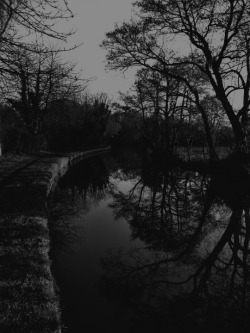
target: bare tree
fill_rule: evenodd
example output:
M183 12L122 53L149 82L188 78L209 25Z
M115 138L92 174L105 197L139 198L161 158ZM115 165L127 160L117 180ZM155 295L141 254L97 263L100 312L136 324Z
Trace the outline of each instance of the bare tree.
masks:
M1 18L0 21L0 74L6 70L5 65L8 61L9 55L19 49L27 50L34 53L51 52L51 49L48 50L46 45L51 43L54 40L66 42L68 37L72 35L75 31L63 31L57 27L57 23L61 20L67 20L73 16L73 15L69 8L66 0L61 1L57 0L36 0L32 1L28 0L2 0L0 7ZM62 51L66 49L61 46L56 48Z
M108 68L125 70L132 66L145 66L168 74L185 82L190 91L193 95L203 117L205 127L209 126L206 122L200 103L202 93L199 89L196 80L204 80L203 84L207 91L214 94L221 104L225 114L229 120L233 129L237 151L245 147L245 139L244 126L248 113L250 102L249 94L250 82L250 60L249 56L250 4L248 0L208 0L204 1L188 0L164 0L160 1L152 0L141 0L134 3L138 10L138 15L128 23L124 23L121 27L116 26L114 31L108 33L106 39L102 44L108 51ZM186 44L185 54L181 54L173 49L176 41ZM235 106L232 96L236 93L241 97L241 105ZM170 70L176 68L176 73Z
M189 100L186 91L186 86L180 81L147 68L142 68L137 74L135 83L128 94L122 94L122 100L128 109L134 113L139 113L142 118L143 126L141 126L142 134L148 142L156 148L156 149L162 147L166 153L173 153L176 141L176 136L181 124L188 115Z
M65 40L72 33L66 32L61 32L56 29L56 24L59 20L72 18L73 14L69 8L67 0L26 0L2 0L0 5L1 15L1 28L0 32L1 42L8 42L8 36L17 37L17 32L19 28L23 29L24 35L31 34L35 32L39 34L58 39ZM12 42L18 43L17 39L12 40Z
M4 80L4 84L2 88L4 92L5 100L11 104L17 111L25 126L27 126L32 133L38 134L40 130L42 121L48 112L50 107L55 101L69 100L76 100L78 96L86 87L88 80L81 79L81 72L75 71L75 65L62 59L57 52L52 49L50 53L46 52L34 53L27 51L16 49L6 63L6 71L3 75Z
M18 112L25 126L27 126L35 133L39 132L41 123L48 110L49 105L56 99L72 98L86 87L87 80L81 79L81 73L76 72L75 65L68 62L59 57L59 53L67 49L63 46L67 38L74 34L74 31L68 31L57 24L63 20L67 20L73 17L73 14L69 8L67 0L1 0L0 6L0 89L2 102L8 100L15 108ZM51 45L54 40L58 42L56 47Z

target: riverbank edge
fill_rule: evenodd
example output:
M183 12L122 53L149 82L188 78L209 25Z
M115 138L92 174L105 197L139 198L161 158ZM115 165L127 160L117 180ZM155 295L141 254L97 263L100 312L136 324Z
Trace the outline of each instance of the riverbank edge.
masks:
M10 213L3 212L0 216L0 327L1 332L60 333L60 310L58 290L50 270L51 263L49 258L50 242L48 219L47 201L50 194L56 186L58 179L64 175L70 167L81 160L98 154L107 152L111 148L105 147L82 152L63 154L57 154L43 153L43 158L27 168L23 171L23 179L28 175L34 180L28 183L31 189L30 194L32 197L32 209L24 209ZM20 200L22 194L22 186L17 187L13 186L7 188L5 195L11 200L11 192L15 198L14 203L19 199L13 194L17 192Z

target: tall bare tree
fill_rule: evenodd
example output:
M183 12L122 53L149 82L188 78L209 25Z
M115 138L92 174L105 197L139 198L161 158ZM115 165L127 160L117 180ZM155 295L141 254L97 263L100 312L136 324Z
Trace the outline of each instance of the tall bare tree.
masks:
M144 66L163 72L185 82L195 99L204 121L205 128L208 127L200 102L204 93L200 91L197 80L203 80L203 86L208 92L213 93L220 102L226 115L232 125L237 151L245 147L245 134L244 130L250 103L249 93L250 83L250 2L246 0L163 0L142 0L134 2L138 12L136 17L129 22L115 27L114 31L107 33L107 37L102 46L108 50L108 68L124 70L132 66ZM174 46L178 42L186 45L185 52L179 53ZM236 93L241 102L236 106L232 98ZM175 67L175 72L171 71Z

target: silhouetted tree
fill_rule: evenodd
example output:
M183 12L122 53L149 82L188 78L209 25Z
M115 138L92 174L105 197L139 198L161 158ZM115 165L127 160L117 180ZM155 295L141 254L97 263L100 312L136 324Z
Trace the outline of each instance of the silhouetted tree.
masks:
M51 106L48 115L45 119L45 125L50 149L55 150L80 150L87 147L106 143L106 132L110 115L111 113L109 97L105 94L91 95L87 93L75 101L70 99L60 100L56 100Z
M42 121L49 110L50 105L54 102L58 100L76 99L81 92L85 89L87 81L80 78L81 73L75 71L75 65L61 59L56 51L52 50L46 54L42 52L33 53L26 51L21 51L17 49L15 53L10 56L8 62L8 74L5 75L5 85L3 88L5 99L16 109L26 128L32 134L38 134L41 129L41 125Z
M102 44L108 51L107 59L109 68L125 70L130 67L141 66L163 73L179 80L185 84L197 105L203 119L210 151L213 152L213 145L212 138L209 132L209 123L201 103L203 92L199 90L200 84L209 91L212 91L220 102L224 113L227 117L233 129L237 151L245 148L244 126L247 116L250 102L249 95L250 80L249 59L249 32L250 22L249 18L250 4L247 0L239 1L235 0L205 1L181 0L174 1L170 0L157 1L153 0L142 0L134 3L138 11L137 16L129 22L116 27L114 31L107 33L107 38ZM178 53L174 48L173 40L185 44L186 48L185 53ZM240 106L235 106L232 96L240 91L242 97Z
M59 77L59 71L63 74L60 80L61 90L63 77L65 78L66 72L72 74L73 66L65 63L58 63L58 52L65 50L62 43L66 42L68 38L75 32L64 30L56 25L59 21L73 17L71 10L69 9L67 0L36 0L32 1L26 0L1 0L0 7L0 57L1 101L6 100L6 88L9 86L8 97L16 100L15 107L21 110L22 116L26 113L28 116L25 121L31 116L31 103L35 118L33 120L29 119L29 123L33 122L32 129L39 127L37 113L44 113L40 110L45 107L41 105L41 96L38 90L43 86L41 77L46 71L48 79L48 69L51 65L50 73L56 74L58 81ZM22 86L19 90L22 96L18 102L16 97L10 96L13 92L13 85L18 82L19 87ZM58 48L53 50L47 47L54 40L59 41ZM55 88L55 74L52 81ZM19 88L17 86L14 92L15 94ZM36 89L34 82L36 79ZM27 111L23 106L27 106ZM44 95L48 93L48 88L47 90ZM19 83L17 78L19 75ZM26 79L29 75L29 80Z
M139 113L142 123L140 129L145 140L150 145L156 150L161 150L168 154L172 154L175 147L178 130L188 114L189 109L186 97L185 87L180 81L153 71L150 69L141 69L137 74L136 82L129 93L121 95L121 98L127 109L134 114Z

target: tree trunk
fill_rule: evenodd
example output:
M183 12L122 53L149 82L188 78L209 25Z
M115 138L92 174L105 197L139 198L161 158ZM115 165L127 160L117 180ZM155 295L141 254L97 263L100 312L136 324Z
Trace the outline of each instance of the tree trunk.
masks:
M213 67L214 73L216 77L217 81L217 86L215 83L211 82L215 90L217 99L220 101L225 111L232 126L233 131L235 139L235 149L233 149L237 152L241 152L247 148L246 146L246 142L243 127L241 123L240 124L240 119L236 116L234 110L227 97L225 93L225 88L224 90L222 79L217 67Z
M243 126L237 118L233 119L230 119L234 134L235 140L235 149L234 147L235 152L242 152L247 150L247 143L246 143L244 131Z
M198 105L204 124L204 126L206 137L209 150L209 154L210 160L214 161L214 160L218 159L218 158L214 145L212 135L209 124L207 116L204 109L203 108L199 103Z

